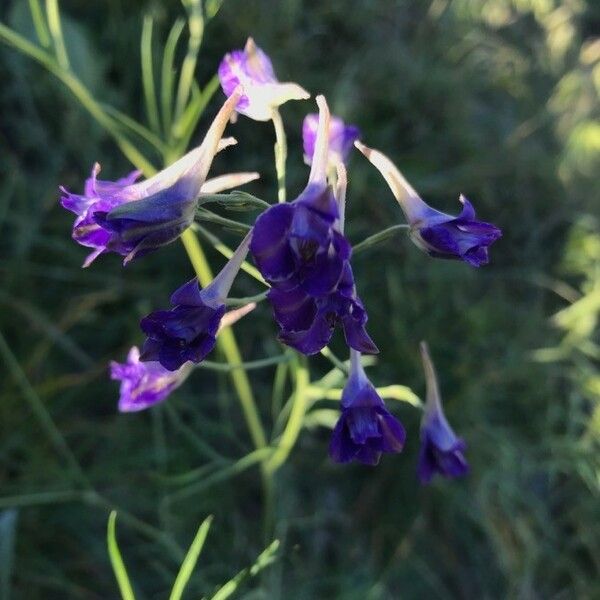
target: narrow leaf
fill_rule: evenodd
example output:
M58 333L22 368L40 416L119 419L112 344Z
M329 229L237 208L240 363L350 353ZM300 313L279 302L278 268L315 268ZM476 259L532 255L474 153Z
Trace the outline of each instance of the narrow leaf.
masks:
M192 574L205 542L214 516L209 516L200 526L195 537L181 566L170 595L169 600L180 600L187 584Z
M120 552L116 538L116 521L117 515L116 511L111 511L109 518L107 532L107 542L109 555L111 563L119 588L123 600L135 600L135 596Z

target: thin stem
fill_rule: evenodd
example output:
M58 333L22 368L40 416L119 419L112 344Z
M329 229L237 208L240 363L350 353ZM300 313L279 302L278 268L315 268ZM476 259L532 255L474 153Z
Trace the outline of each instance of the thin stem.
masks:
M278 185L278 200L281 204L286 201L286 172L287 150L287 142L284 125L278 108L273 108L272 117L275 133L276 142L274 147L275 159L275 163Z
M230 374L240 401L253 442L258 449L267 446L267 441L254 398L248 377L244 370L233 369ZM205 287L209 285L213 278L212 273L200 244L192 231L189 229L182 234L181 238L201 285ZM231 364L239 364L243 362L233 333L230 328L225 328L217 338L217 345L223 353L227 361Z
M154 76L152 49L153 20L151 16L144 16L141 40L141 60L142 78L147 115L151 128L155 133L160 131L159 115Z
M328 359L333 365L346 375L349 375L349 370L348 366L335 355L329 348L330 347L325 347L320 351L321 355Z
M353 254L355 255L392 237L399 231L404 231L410 229L409 224L396 224L385 229L368 237L353 247Z
M242 363L238 364L221 363L212 361L203 361L194 368L213 370L225 372L230 372L237 369L252 370L260 369L276 365L288 363L292 359L286 354L285 354L274 357L270 357Z
M52 38L58 63L63 70L67 71L71 70L62 32L59 9L58 6L58 0L46 0L46 10L50 34Z
M196 217L198 220L210 222L220 225L229 229L246 233L252 229L252 226L230 219L223 217L204 208L197 208Z
M45 48L50 47L51 43L50 35L48 29L48 28L39 0L29 0L29 5L32 18L38 39L41 45Z
M310 383L310 381L306 358L301 357L296 368L296 384L294 394L294 398L289 418L275 451L266 464L266 470L270 473L274 473L286 460L295 444L303 425L303 422L307 407L308 396L306 390Z
M167 39L164 50L161 74L161 106L163 125L163 129L166 136L170 136L170 131L172 119L174 78L175 71L173 66L177 44L186 22L182 19L177 19L172 28Z
M219 238L197 223L192 226L196 230L222 255L227 258L231 258L234 251L225 244ZM252 265L246 261L241 264L241 269L256 280L265 285L268 285L263 278L259 271Z
M190 0L186 3L189 7L188 12L188 23L189 33L188 50L183 62L177 94L175 114L176 121L182 115L188 100L194 77L197 59L204 32L204 18L202 12L202 5L200 0Z
M243 306L250 303L256 303L264 301L267 297L268 291L265 291L258 294L252 296L237 298L227 298L225 302L226 306Z

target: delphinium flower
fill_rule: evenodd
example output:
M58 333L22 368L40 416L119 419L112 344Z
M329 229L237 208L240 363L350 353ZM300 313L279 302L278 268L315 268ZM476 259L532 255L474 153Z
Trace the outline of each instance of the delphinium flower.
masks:
M301 100L310 98L310 94L299 85L291 82L280 83L276 76L270 59L255 43L251 36L247 41L243 50L235 50L225 55L219 66L218 74L223 91L226 96L231 96L238 85L242 84L244 92L237 103L236 111L258 121L269 121L272 117L273 109L290 100Z
M341 415L332 433L329 450L331 458L336 462L345 463L355 460L368 465L377 465L383 453L397 453L403 450L406 436L404 426L387 410L383 401L368 378L360 361L360 353L352 349L350 374L341 399Z
M272 206L256 219L250 250L262 275L271 286L268 296L280 329L279 340L307 355L317 353L328 343L337 324L343 327L347 343L361 352L376 353L377 348L366 332L367 313L357 295L350 263L351 246L339 229L340 212L332 188L328 185L326 176L328 149L329 112L325 98L321 96L317 98L320 118L315 151L307 187L293 202Z
M445 416L442 405L436 373L425 342L421 342L420 348L426 381L426 404L421 426L421 444L418 467L418 476L422 484L428 484L436 473L446 477L452 478L464 475L468 472L468 464L464 455L466 448L465 442L456 436Z
M116 181L102 181L97 178L100 168L98 164L94 166L91 176L86 182L83 195L73 194L62 188L62 206L78 215L73 227L73 239L82 245L95 249L83 262L86 267L102 253L113 251L125 256L125 262L149 252L174 240L193 222L198 199L214 156L218 149L223 132L241 94L241 90L236 90L219 111L203 140L202 144L168 167L146 180L137 182L141 172L135 171Z
M381 173L388 184L401 207L410 226L410 234L412 239L419 248L434 257L463 260L476 268L489 262L488 247L502 236L501 229L492 224L476 220L475 210L467 198L460 194L460 201L463 206L461 213L456 217L444 213L434 209L425 203L389 158L380 152L366 146L357 140L354 144Z
M347 159L355 141L359 139L360 135L360 131L358 127L354 125L348 125L339 117L332 115L330 120L329 133L328 169L335 168L335 165L340 162L345 163ZM302 133L304 154L305 162L310 165L313 159L318 126L318 114L312 113L306 116L303 122Z
M141 361L158 361L168 370L175 371L188 361L200 363L214 347L216 342L216 335L225 311L225 301L235 278L246 256L252 233L250 232L238 247L233 255L220 272L206 288L200 289L196 277L173 292L170 300L173 308L153 312L142 319L140 325L147 338L142 350Z
M143 410L164 400L187 379L193 369L193 362L187 362L174 371L167 370L159 361L141 361L139 349L135 346L130 349L125 363L119 363L112 361L110 365L111 379L121 381L118 408L120 412L135 412ZM238 309L227 312L221 321L220 329L231 325L254 308L255 304L251 303Z

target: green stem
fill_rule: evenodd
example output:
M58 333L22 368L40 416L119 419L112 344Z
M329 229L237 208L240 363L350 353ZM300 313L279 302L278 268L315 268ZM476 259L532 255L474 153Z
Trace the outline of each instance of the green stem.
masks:
M39 0L29 0L29 6L37 36L40 43L43 47L48 48L51 43L50 36L46 22Z
M61 24L58 4L58 0L46 0L46 11L50 33L53 42L58 63L63 70L67 71L70 69L69 61L64 41Z
M260 369L276 365L288 363L291 359L286 353L278 356L261 359L238 364L233 364L227 363L225 364L212 361L203 361L196 366L196 368L220 371L225 372L230 372L237 369L250 370Z
M328 359L329 361L343 373L346 375L349 375L349 370L348 366L335 355L329 348L330 347L325 347L320 351L321 355Z
M265 291L255 295L238 298L232 298L230 297L226 299L225 304L228 306L243 306L250 303L256 303L264 301L267 297L268 291Z
M296 368L296 384L293 403L289 418L275 451L266 464L266 469L268 473L272 474L285 462L295 444L303 425L303 422L307 407L308 395L306 391L310 383L308 368L306 359L301 357Z
M196 212L196 219L203 221L208 221L239 232L246 233L252 228L252 226L233 220L223 217L204 208L198 208Z
M154 68L152 52L152 44L153 20L151 16L144 16L141 40L141 59L142 79L146 109L147 114L151 129L155 132L160 132L160 127L158 107L154 75Z
M228 259L233 255L234 251L225 244L216 236L200 225L195 222L192 227L200 233L221 255ZM259 271L252 265L248 262L244 261L241 266L241 270L245 272L253 278L263 284L268 285L263 278Z
M396 234L398 231L410 229L410 226L406 224L398 224L389 227L368 237L353 247L353 254L355 255L369 248L386 240Z
M277 108L273 108L272 119L275 131L275 135L276 141L274 150L275 154L275 163L278 185L278 201L281 203L286 201L286 172L287 150L287 143L285 131L281 116Z
M254 398L248 377L244 370L235 369L231 371L232 381L238 395L253 442L258 449L267 446L267 441ZM212 281L213 275L204 253L193 231L189 229L182 234L181 238L201 285L205 287ZM217 345L224 355L228 363L235 365L243 362L236 340L231 328L225 328L217 338Z

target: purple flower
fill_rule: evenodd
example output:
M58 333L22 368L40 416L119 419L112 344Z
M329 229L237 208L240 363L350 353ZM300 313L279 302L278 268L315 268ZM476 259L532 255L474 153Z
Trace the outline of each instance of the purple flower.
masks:
M330 340L337 324L342 326L349 346L366 353L377 353L377 348L366 332L367 313L357 295L350 263L351 246L341 232L340 221L342 214L338 202L326 180L327 153L328 109L324 98L319 96L320 122L315 155L307 187L294 202L272 206L256 220L250 249L261 274L271 286L268 297L273 307L275 318L280 328L279 340L305 354L313 354L321 350Z
M175 389L180 386L191 372L191 367L189 363L184 365L175 371L169 371L158 362L141 362L138 348L134 346L129 352L125 363L110 362L111 379L121 381L118 407L120 412L134 412L143 410L163 400Z
M462 260L475 267L489 263L488 247L501 237L502 233L500 229L492 224L476 220L474 207L462 194L460 198L463 208L460 214L456 217L438 211L427 205L388 158L379 151L372 149L357 141L355 145L382 174L400 205L410 226L410 236L417 246L433 257Z
M121 381L118 407L120 412L137 412L150 407L167 398L171 392L181 385L192 372L193 367L191 362L186 363L173 372L167 369L157 361L140 361L140 354L139 349L135 346L130 349L125 363L118 363L114 361L110 362L111 379ZM220 329L231 325L243 316L255 308L256 304L252 303L226 313L221 321Z
M329 133L329 148L328 161L329 167L334 167L339 162L345 163L355 141L359 139L360 135L360 131L356 125L346 125L342 119L333 115L330 120ZM306 163L310 165L312 162L314 154L318 123L318 115L314 113L307 115L303 122L302 134L305 159Z
M142 319L140 325L147 338L143 347L141 359L145 361L158 361L168 370L175 371L188 361L199 363L212 351L216 342L216 336L225 312L225 301L235 277L247 253L251 235L249 233L224 268L207 287L201 290L195 278L185 284L175 291L171 297L172 309L156 311Z
M437 472L444 477L453 478L464 475L468 472L469 467L464 455L466 444L462 439L457 437L446 419L443 410L435 371L425 342L421 342L421 354L426 377L427 391L427 397L425 411L421 427L421 444L418 467L418 477L422 484L428 484Z
M244 50L235 50L225 55L219 66L218 73L224 94L229 97L238 85L242 84L244 92L237 105L236 111L258 121L270 121L274 109L290 100L301 100L310 98L310 94L296 83L280 83L276 76L270 59L254 42L253 38L248 38Z
M403 450L406 436L403 426L386 408L383 401L367 377L360 362L360 353L351 349L351 373L342 394L341 403L342 413L332 433L329 451L331 457L335 462L346 463L354 460L370 465L377 465L382 453L397 453Z
M214 156L218 150L223 132L241 94L238 90L226 101L214 120L202 144L167 168L146 180L137 182L141 172L136 171L115 182L98 180L99 164L94 165L91 176L86 182L83 195L73 194L61 187L63 207L78 215L73 227L73 239L82 245L93 248L92 253L85 259L84 266L88 266L102 253L113 251L125 256L125 262L151 251L176 239L193 221L196 205ZM230 140L223 140L224 145L230 145Z

